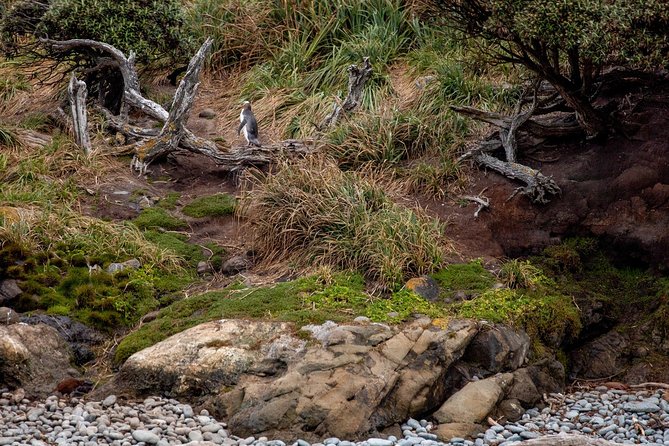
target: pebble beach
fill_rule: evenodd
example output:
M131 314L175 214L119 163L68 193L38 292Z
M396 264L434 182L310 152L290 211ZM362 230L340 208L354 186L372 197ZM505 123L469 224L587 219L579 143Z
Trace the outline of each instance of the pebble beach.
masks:
M102 401L87 401L81 398L60 398L54 395L38 402L16 397L16 393L3 392L0 397L0 445L29 445L33 446L64 445L88 446L101 445L126 446L134 445L249 446L415 446L481 446L485 445L509 446L544 435L563 433L575 433L596 437L623 444L638 444L669 445L669 403L666 399L665 390L647 390L635 392L598 387L567 394L551 394L547 399L547 406L542 409L528 409L518 422L492 425L475 439L453 438L447 442L441 441L432 431L434 426L426 420L409 419L401 426L403 437L372 438L357 442L334 438L327 438L318 443L310 443L304 440L289 442L279 439L247 437L241 438L228 431L226 423L211 416L206 410L196 413L191 406L174 400L155 397L132 403L120 403L113 394Z

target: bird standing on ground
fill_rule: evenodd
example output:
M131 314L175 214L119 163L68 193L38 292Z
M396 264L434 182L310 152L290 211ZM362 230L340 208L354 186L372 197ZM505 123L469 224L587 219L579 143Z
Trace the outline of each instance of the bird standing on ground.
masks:
M238 134L243 131L244 136L248 143L248 146L254 145L258 147L262 147L258 139L258 128L256 119L251 110L251 105L249 101L244 101L243 108L240 114L240 124L238 128Z

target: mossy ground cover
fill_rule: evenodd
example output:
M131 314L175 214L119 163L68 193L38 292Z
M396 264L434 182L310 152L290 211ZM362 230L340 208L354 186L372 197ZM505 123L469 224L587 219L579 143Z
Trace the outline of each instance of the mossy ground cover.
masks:
M235 198L228 194L224 193L220 193L214 195L198 198L190 202L183 207L182 211L185 215L196 218L211 217L220 217L234 214L236 206L236 202Z
M151 207L143 210L132 222L140 229L153 229L160 228L166 230L170 230L177 231L187 229L188 225L185 221L173 216L165 209L158 207Z
M184 288L194 278L184 270L163 271L150 265L143 266L139 269L128 269L112 274L100 269L90 269L89 265L108 264L109 260L88 257L78 252L68 251L68 246L63 245L51 252L32 252L9 242L0 249L0 273L3 277L15 279L23 292L15 306L16 311L25 312L41 310L51 314L67 315L104 331L109 331L136 323L142 315L159 307L165 299Z
M333 274L318 274L288 282L278 283L268 287L246 288L236 283L223 290L190 297L161 310L157 318L125 337L115 352L115 362L122 362L134 352L154 344L174 334L204 322L226 318L242 318L286 321L295 323L296 328L309 324L320 324L328 320L339 322L351 321L357 316L367 316L374 322L396 323L407 319L411 314L420 313L439 318L445 314L439 307L427 302L414 293L406 290L395 293L387 298L369 295L366 291L363 277L356 273L337 273Z

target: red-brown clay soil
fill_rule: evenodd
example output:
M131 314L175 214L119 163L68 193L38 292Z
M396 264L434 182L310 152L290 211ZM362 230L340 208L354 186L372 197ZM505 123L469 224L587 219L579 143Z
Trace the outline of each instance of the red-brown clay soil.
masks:
M669 268L669 82L665 81L631 97L633 101L640 100L633 112L625 118L621 127L603 143L587 143L579 142L543 148L529 155L520 154L519 161L553 177L563 191L547 205L532 205L527 198L518 195L508 201L517 186L521 186L493 172L476 171L465 194L476 195L485 189L484 195L490 199L491 209L480 213L477 219L472 216L477 207L473 202L464 208L454 201L423 203L429 210L450 223L447 234L455 240L467 257L483 257L514 256L533 253L570 235L592 235L601 237L609 243L613 251L630 260L664 269Z

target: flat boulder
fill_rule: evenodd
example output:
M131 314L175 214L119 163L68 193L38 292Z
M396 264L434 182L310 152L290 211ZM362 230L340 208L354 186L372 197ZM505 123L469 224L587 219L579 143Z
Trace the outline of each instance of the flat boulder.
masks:
M28 397L40 397L51 394L59 382L65 379L79 376L78 372L71 367L72 354L68 346L55 329L44 324L32 325L19 323L5 326L0 324L0 381L11 389L24 388Z
M472 423L477 424L482 422L495 408L504 395L506 391L513 382L513 375L509 373L501 374L485 379L470 382L457 392L450 397L432 416L440 423Z
M289 324L281 322L231 320L219 320L202 324L174 335L167 339L130 356L120 369L119 380L130 389L140 393L169 392L177 396L201 395L235 386L244 374L261 375L276 375L292 357L303 354L306 342L290 334L293 330Z

